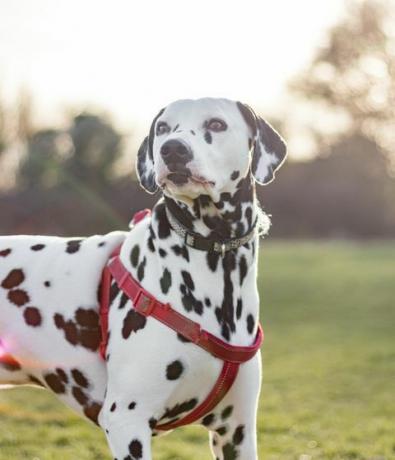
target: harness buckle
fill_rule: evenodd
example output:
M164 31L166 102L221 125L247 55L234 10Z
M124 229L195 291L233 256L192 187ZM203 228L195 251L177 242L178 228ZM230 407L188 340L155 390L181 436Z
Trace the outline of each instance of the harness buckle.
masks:
M133 302L134 306L138 313L142 314L144 316L150 316L155 306L155 300L149 296L142 290L140 290L137 295Z
M190 340L195 344L198 344L201 338L201 332L202 334L201 326L197 323L191 321L186 324L183 328L182 332L181 333L183 334Z

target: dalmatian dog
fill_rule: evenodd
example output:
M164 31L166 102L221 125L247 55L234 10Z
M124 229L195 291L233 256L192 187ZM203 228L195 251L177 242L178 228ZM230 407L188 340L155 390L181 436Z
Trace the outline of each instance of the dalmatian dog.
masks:
M163 195L148 215L129 231L85 238L65 238L42 236L0 236L0 385L30 384L48 388L65 404L99 425L105 432L113 457L118 460L151 460L151 436L163 433L156 426L184 417L206 398L216 381L223 363L154 318L144 316L135 311L131 301L113 281L111 286L108 325L109 337L105 360L98 353L101 338L98 296L102 270L114 249L121 246L120 259L131 275L152 295L229 344L243 346L251 345L258 328L259 300L256 280L259 233L268 229L268 219L260 209L255 192L255 185L269 183L286 156L285 144L277 132L246 105L224 99L177 100L159 112L138 152L137 171L142 186L150 193L161 191ZM221 403L197 422L207 428L214 458L224 460L257 460L256 417L261 378L261 359L259 353L241 366L234 384ZM174 222L209 241L237 240L250 233L251 238L234 249L221 252L194 248L176 230Z

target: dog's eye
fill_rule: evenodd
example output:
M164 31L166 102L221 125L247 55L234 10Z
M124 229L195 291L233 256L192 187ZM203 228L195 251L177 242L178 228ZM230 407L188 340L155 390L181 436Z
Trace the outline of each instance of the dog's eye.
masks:
M156 131L156 135L161 135L169 132L170 130L170 129L169 125L165 122L160 122L157 124Z
M207 128L212 131L217 132L224 131L227 129L227 125L224 121L217 118L212 118L214 119L209 120L207 124Z

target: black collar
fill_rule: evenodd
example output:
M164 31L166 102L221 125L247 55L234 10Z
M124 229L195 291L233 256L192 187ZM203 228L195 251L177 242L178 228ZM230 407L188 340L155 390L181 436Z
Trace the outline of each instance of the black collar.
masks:
M219 253L223 256L228 251L237 249L245 244L253 238L256 234L257 218L255 221L250 231L246 234L238 238L234 238L222 240L215 240L208 237L205 237L197 233L190 230L177 219L167 206L165 206L168 220L171 227L184 241L186 245L199 250L208 251Z

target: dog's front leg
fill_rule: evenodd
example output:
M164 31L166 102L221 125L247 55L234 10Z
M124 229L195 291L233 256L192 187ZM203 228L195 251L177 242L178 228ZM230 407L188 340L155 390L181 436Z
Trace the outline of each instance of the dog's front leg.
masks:
M256 430L257 408L260 389L261 373L261 361L260 352L250 361L242 365L235 383L229 393L215 410L203 419L203 423L210 431L210 444L213 455L216 460L258 460Z
M108 443L115 460L152 460L151 447L151 443L152 431L147 416L142 409L137 407L133 402L123 405L119 403L106 401L100 414L99 421L100 425L106 433Z

